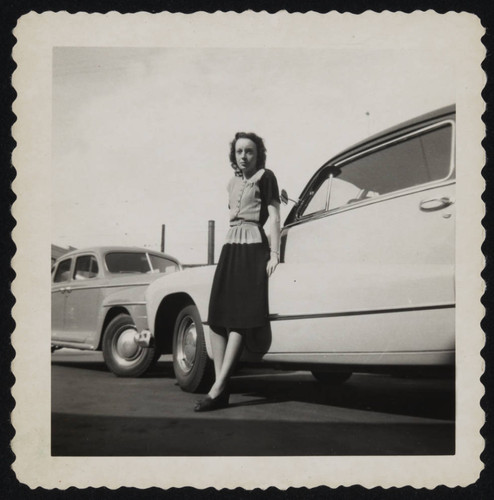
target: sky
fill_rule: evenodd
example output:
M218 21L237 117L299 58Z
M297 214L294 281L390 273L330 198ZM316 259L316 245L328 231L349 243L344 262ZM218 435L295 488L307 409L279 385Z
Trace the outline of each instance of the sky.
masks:
M229 145L236 131L253 131L264 138L267 149L267 166L276 174L280 188L286 188L290 197L296 198L314 172L328 159L358 141L407 119L455 102L454 52L405 50L325 49L267 49L124 48L56 47L53 52L52 121L52 244L80 248L103 245L131 245L160 250L162 224L166 225L166 252L186 263L203 263L207 261L207 231L209 219L216 223L216 261L228 228L227 183L233 172L228 161ZM291 207L282 206L282 221Z

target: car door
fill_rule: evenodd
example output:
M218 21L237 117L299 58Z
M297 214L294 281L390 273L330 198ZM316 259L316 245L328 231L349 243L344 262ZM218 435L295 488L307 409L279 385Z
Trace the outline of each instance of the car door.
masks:
M70 277L72 261L71 257L58 262L52 276L51 303L51 318L52 340L60 340L66 338L64 326L65 322L66 289L70 281Z
M72 342L85 343L90 343L96 336L99 315L101 311L102 293L102 277L101 267L95 254L84 254L76 256L71 280L66 289L65 324L65 332L67 339Z
M347 353L357 362L361 353L373 353L380 357L385 353L449 351L454 347L454 242L454 124L450 119L405 133L401 136L322 170L300 205L296 220L282 231L283 261L270 281L271 343L269 353Z

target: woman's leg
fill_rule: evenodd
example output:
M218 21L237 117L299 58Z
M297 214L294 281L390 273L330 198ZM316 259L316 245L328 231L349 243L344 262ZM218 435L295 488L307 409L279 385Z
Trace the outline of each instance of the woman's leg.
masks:
M223 359L219 373L216 374L216 380L209 392L209 396L214 399L216 397L223 391L230 375L242 351L243 343L243 336L241 333L234 331L229 331ZM216 361L215 366L216 368Z
M211 342L215 374L216 380L220 375L221 369L226 348L227 344L228 337L228 333L226 330L222 330L221 333L216 332L210 327L210 338Z

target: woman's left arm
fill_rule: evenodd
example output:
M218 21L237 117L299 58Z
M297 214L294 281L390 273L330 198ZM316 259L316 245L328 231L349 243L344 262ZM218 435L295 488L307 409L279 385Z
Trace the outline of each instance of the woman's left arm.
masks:
M269 278L275 270L280 260L280 206L279 202L274 202L268 206L268 210L270 225L270 237L271 245L270 258L267 264L267 273Z

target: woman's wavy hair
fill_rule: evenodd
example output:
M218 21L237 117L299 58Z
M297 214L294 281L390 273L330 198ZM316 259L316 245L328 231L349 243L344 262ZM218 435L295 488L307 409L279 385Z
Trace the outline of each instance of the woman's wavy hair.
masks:
M235 176L243 176L236 162L235 148L237 140L244 138L249 139L255 143L257 151L256 165L257 169L265 168L266 158L266 148L263 139L254 133L250 132L237 132L233 140L230 144L230 151L229 158L231 165L235 172Z

